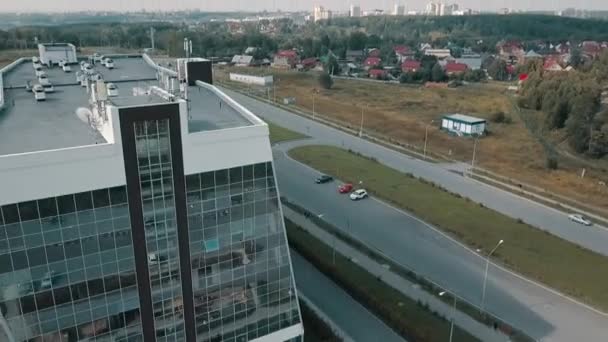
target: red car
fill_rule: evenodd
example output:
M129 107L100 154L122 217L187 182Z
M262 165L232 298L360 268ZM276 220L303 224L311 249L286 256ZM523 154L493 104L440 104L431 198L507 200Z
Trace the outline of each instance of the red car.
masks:
M338 192L342 194L346 194L351 192L353 189L353 185L349 183L347 183L342 185L338 188Z

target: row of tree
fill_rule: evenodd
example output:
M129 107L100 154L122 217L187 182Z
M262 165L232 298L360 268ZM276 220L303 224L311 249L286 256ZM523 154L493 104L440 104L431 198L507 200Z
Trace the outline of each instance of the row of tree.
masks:
M594 62L590 70L586 71L557 72L543 72L542 62L532 62L525 66L528 72L528 78L525 82L521 92L520 105L525 108L542 111L545 117L543 128L547 131L565 130L570 146L579 153L585 153L591 157L598 158L608 154L608 110L601 107L602 87L608 76L608 55L603 55L600 59Z

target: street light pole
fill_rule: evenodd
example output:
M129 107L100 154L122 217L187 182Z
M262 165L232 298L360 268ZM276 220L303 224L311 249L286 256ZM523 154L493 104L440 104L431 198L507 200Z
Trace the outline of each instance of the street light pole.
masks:
M504 240L501 239L494 248L487 256L486 259L486 263L484 275L483 287L482 292L481 307L482 311L484 308L486 291L487 279L490 258L493 253L498 249L498 247L504 243Z
M360 124L359 137L363 137L362 136L364 117L364 106L362 106L361 111L361 117ZM369 104L367 104L367 107L369 107Z
M451 293L451 294L453 298L453 304L451 316L451 321L449 338L449 342L452 342L453 336L454 324L456 308L456 303L457 299L455 295L456 294ZM448 291L443 291L439 293L439 296L444 296L447 292Z
M313 104L312 108L313 112L313 122L315 119L315 94L313 89L312 100L313 98Z
M476 154L476 150L479 138L479 136L478 136L475 138L474 145L472 158L471 165L471 174L473 173L474 169Z
M428 139L428 130L431 124L432 125L434 122L434 120L430 120L432 121L430 122L426 125L425 132L424 148L423 151L423 159L426 160L427 141Z

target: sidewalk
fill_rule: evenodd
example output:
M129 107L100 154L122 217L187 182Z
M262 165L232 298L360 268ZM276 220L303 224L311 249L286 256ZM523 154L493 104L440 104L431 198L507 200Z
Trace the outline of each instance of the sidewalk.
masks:
M419 300L424 303L428 303L430 309L437 312L445 317L449 320L452 316L453 306L441 301L434 296L420 289L419 285L413 283L392 272L387 266L379 263L317 226L302 215L283 205L283 214L289 219L329 245L335 246L335 251L347 257L365 269L405 295L415 300ZM509 341L508 337L498 331L484 325L457 310L454 316L454 323L482 341Z

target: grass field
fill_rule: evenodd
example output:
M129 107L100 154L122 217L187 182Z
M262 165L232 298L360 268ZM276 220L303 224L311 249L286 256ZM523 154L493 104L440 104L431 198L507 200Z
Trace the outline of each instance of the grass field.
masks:
M411 341L448 341L450 325L449 321L436 315L423 305L405 296L393 288L387 285L365 270L340 254L336 254L335 264L332 263L332 251L330 247L290 221L286 220L286 227L290 246L296 250L317 268L345 289L354 298L380 317L397 332ZM454 341L465 342L478 340L455 325Z
M546 168L547 152L532 133L528 130L514 106L515 101L505 93L506 83L494 83L478 84L452 89L428 89L419 87L336 79L332 90L321 90L314 73L308 73L249 68L230 68L216 71L216 78L226 81L229 71L274 75L276 86L272 91L278 100L288 96L296 96L296 106L312 112L314 92L315 113L351 127L358 129L363 111L364 130L378 134L399 142L420 147L424 145L425 129L429 124L428 150L462 161L470 162L472 155L473 139L450 136L438 128L442 115L450 113L462 113L488 119L496 112L504 112L513 121L508 124L489 123L490 134L480 140L477 151L476 164L495 172L584 202L608 209L608 187L598 185L598 181L608 177L604 171L600 171L599 163L592 161L585 163L561 163L559 170L549 172ZM587 176L583 180L579 176L583 166L587 168ZM594 171L594 165L598 167L598 171Z
M305 135L285 128L281 126L275 124L271 122L266 121L269 127L270 140L272 144L288 141L295 140L303 139L309 137Z
M449 233L473 248L490 249L502 238L506 241L494 255L511 269L541 282L603 310L608 310L608 258L580 247L574 244L494 211L469 200L447 192L435 185L418 179L385 166L377 162L335 147L325 146L306 146L293 149L288 153L291 157L324 172L335 176L335 170L340 169L340 178L345 181L363 181L367 189L375 195L411 212L422 219Z

